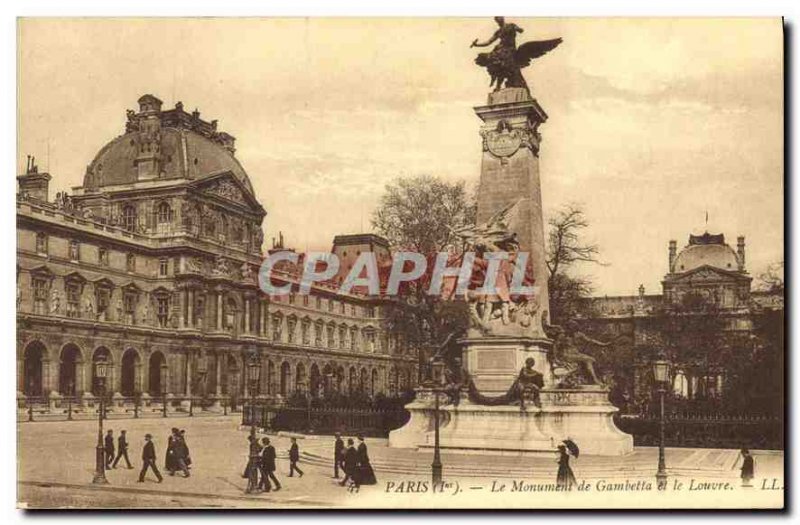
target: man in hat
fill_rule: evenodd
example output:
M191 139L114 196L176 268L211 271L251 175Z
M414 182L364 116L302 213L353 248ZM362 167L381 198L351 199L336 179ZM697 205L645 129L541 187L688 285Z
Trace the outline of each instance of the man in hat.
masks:
M334 460L334 478L337 479L339 478L339 470L340 466L343 461L343 457L345 448L344 441L343 441L339 432L335 432L335 437Z
M129 460L128 453L128 446L126 434L126 430L122 429L118 438L117 454L115 459L112 465L112 468L116 468L117 464L121 458L125 458L128 470L133 468Z
M105 437L104 441L104 445L106 460L106 469L111 469L112 465L115 455L115 451L113 435L113 431L109 429Z
M274 490L277 491L281 489L281 485L275 476L276 464L276 452L274 446L270 445L270 439L266 437L262 439L263 446L262 455L260 466L261 474L261 480L259 488L266 492L271 492L270 480L274 485Z
M349 438L347 441L347 448L344 453L343 458L343 463L344 477L340 485L345 486L349 480L353 483L356 490L360 485L358 477L356 474L358 462L358 453L355 448L353 439Z
M156 454L154 445L152 442L152 437L149 433L145 435L145 443L142 454L143 465L139 477L138 482L143 482L148 468L150 467L160 483L164 480L156 465Z

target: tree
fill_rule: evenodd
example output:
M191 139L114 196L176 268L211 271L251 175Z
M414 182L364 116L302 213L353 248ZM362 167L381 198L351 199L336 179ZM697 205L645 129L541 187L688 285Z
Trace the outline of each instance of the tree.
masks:
M461 244L452 231L475 222L477 207L475 197L468 192L464 182L448 182L428 175L409 178L399 178L387 186L377 209L373 215L372 224L376 231L387 239L394 251L412 251L423 254L430 259L436 254ZM451 333L462 334L468 326L468 306L462 301L445 301L438 295L427 294L429 281L424 277L405 285L396 299L400 307L390 309L387 321L390 331L401 336L405 344L420 350L439 344ZM425 355L420 353L420 364L424 364Z
M783 294L784 292L784 261L780 261L769 265L766 271L759 275L759 288L772 293Z
M551 321L555 324L560 324L575 316L582 309L582 299L589 296L592 290L591 282L584 277L572 275L570 271L574 269L576 263L604 264L599 260L599 248L597 244L587 243L581 239L584 230L590 226L581 205L569 204L562 207L555 216L549 220L548 244L546 258L546 264L548 272L548 281Z

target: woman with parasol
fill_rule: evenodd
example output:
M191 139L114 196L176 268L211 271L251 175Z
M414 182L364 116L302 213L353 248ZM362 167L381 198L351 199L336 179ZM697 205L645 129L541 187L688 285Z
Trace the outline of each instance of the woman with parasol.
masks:
M569 490L577 483L573 472L569 465L569 458L572 454L576 459L579 454L579 449L576 443L567 437L558 447L559 457L557 461L559 466L557 476L557 487Z

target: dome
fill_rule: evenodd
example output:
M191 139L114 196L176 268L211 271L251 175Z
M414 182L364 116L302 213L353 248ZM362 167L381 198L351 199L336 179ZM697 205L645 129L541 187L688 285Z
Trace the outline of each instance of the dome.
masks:
M728 245L724 243L724 238L720 236L706 235L696 237L691 235L689 244L677 256L674 262L674 273L683 273L706 265L725 270L736 271L740 268L736 252Z
M125 134L114 139L100 150L87 168L83 185L88 190L114 185L130 184L146 178L140 176L140 168L136 163L157 158L150 164L157 170L145 179L187 178L194 180L229 171L241 181L252 195L254 190L245 171L233 154L234 138L226 133L216 131L216 120L209 123L199 119L199 112L185 113L180 102L174 110L160 111L160 101L152 97L158 104L154 107L146 95L140 99L141 112L137 114L130 109Z

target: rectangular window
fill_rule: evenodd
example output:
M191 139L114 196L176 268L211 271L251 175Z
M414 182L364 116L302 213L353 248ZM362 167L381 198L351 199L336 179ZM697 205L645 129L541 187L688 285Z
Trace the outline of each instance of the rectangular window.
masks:
M314 332L315 337L315 341L314 343L316 347L321 347L323 346L322 342L323 332L323 325L321 324L316 324L315 327L315 334Z
M48 236L42 232L36 234L36 252L40 254L48 254Z
M335 304L335 301L331 299L328 299L328 304L327 304L329 313L330 312L333 312Z
M310 323L305 321L301 324L302 342L303 345L310 345Z
M346 336L347 332L345 328L340 326L339 331L339 347L341 348L345 348L346 344Z
M322 301L320 297L316 297L316 307L317 309L321 309L322 307Z
M272 325L273 329L272 334L272 341L281 341L282 319L280 316L273 317Z
M125 322L132 325L136 323L135 314L136 297L134 293L128 293L124 295L123 303L124 309Z
M160 258L159 261L159 275L162 276L167 276L168 272L169 259L167 258Z
M294 343L295 338L294 335L296 322L293 320L289 320L288 323L288 331L287 338L289 343Z
M103 266L108 266L109 262L108 249L102 246L98 248L98 263Z
M66 313L68 317L80 317L80 283L69 282L65 284L66 300L67 303L66 308Z
M295 295L294 293L290 293L288 296L289 300L289 304L292 305L295 303Z
M102 287L97 289L96 295L97 307L97 313L98 319L107 320L108 310L110 302L111 291L107 288Z
M351 329L350 336L350 346L351 350L358 350L358 340L357 333L356 329Z
M309 305L309 297L306 293L304 296L303 294L303 306L308 307Z
M335 348L335 331L333 326L328 326L327 329L327 346L330 348Z
M76 240L71 240L69 244L69 259L75 261L80 260L80 243Z
M129 272L135 272L136 266L136 260L135 255L131 254L127 254L126 259L126 270Z
M32 282L34 303L34 313L39 314L43 314L47 313L48 287L48 281L42 278L34 278Z

